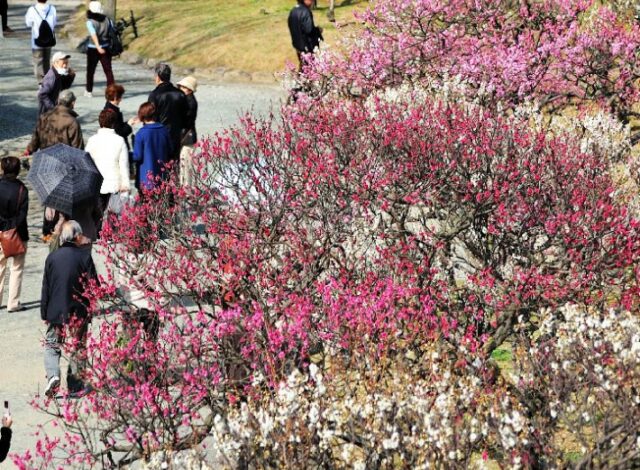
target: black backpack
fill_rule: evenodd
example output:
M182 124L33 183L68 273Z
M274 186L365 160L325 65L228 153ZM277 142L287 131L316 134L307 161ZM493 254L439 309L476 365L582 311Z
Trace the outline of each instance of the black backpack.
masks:
M48 48L52 47L56 45L56 40L55 35L50 25L46 20L51 8L49 8L46 12L44 19L40 14L37 9L38 8L33 7L36 12L42 20L39 29L39 34L35 41L36 46L44 48Z
M109 43L109 50L112 56L117 56L121 54L124 50L122 41L120 33L116 28L110 20L109 25L108 33Z

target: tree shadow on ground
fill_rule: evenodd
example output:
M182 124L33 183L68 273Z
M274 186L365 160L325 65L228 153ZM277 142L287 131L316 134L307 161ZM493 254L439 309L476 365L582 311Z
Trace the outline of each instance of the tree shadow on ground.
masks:
M9 140L32 134L37 118L37 107L33 104L26 105L18 97L17 99L6 95L0 95L0 141Z

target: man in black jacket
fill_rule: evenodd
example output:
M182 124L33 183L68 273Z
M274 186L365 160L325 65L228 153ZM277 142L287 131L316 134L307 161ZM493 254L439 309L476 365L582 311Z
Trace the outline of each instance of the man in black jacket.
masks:
M172 160L178 160L180 149L180 142L182 133L186 119L187 109L187 104L185 95L170 82L171 78L171 69L169 65L164 63L160 63L155 66L155 78L156 88L149 94L148 101L154 104L156 108L155 121L160 123L167 127L173 144L172 156Z
M64 341L64 325L69 325L69 334L79 342L75 353L70 356L67 374L67 385L71 394L81 393L84 387L80 377L81 367L78 355L84 344L88 325L86 300L82 297L84 281L97 278L95 267L91 255L90 245L83 245L85 238L78 222L72 220L63 223L60 237L61 247L48 255L45 264L41 300L41 317L47 324L44 359L47 378L45 393L49 397L54 396L60 384L60 367L61 345Z
M312 53L319 45L320 40L323 40L322 33L322 28L316 27L314 23L311 7L313 4L313 0L298 0L298 5L291 10L288 19L288 25L290 32L293 46L296 50L298 57L301 71L303 67L303 53Z

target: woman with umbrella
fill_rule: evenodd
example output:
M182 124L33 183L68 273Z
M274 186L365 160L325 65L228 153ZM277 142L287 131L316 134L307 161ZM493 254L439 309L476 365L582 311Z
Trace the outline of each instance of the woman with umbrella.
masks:
M4 157L0 162L0 166L3 172L3 176L0 180L0 231L7 231L11 229L15 229L24 246L24 251L20 254L13 255L6 253L0 248L0 303L2 300L6 268L8 257L12 258L9 286L9 293L7 305L7 312L13 312L25 309L20 304L21 287L26 251L26 244L29 239L27 225L28 201L28 191L24 184L17 178L20 170L20 160L16 157Z
M57 144L35 154L28 178L41 201L44 205L69 216L81 224L83 233L92 240L97 239L96 222L100 215L97 202L99 193L103 178L95 164L87 152L62 144Z

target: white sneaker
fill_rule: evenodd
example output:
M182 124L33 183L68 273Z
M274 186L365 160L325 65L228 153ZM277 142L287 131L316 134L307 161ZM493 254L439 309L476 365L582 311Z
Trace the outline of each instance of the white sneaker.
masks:
M92 98L93 96L92 92L86 91L85 90L84 95L85 97Z
M49 379L49 380L46 387L44 392L46 396L50 398L55 396L58 390L60 383L60 379L58 376L54 376Z

